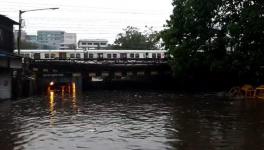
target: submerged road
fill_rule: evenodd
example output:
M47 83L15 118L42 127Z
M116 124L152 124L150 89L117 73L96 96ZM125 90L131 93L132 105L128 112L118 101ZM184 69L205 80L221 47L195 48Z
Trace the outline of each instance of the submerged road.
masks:
M144 92L135 90L118 90L114 91L102 90L90 91L83 93L65 93L61 91L55 92L51 92L46 95L38 96L18 101L0 103L0 144L1 150L21 149L30 150L51 150L60 149L69 150L80 149L103 150L122 150L129 149L160 150L191 149L197 150L232 149L237 149L241 150L246 149L263 149L264 145L264 101L256 100L233 100L218 98L213 95L191 95L177 94L161 91L148 91Z

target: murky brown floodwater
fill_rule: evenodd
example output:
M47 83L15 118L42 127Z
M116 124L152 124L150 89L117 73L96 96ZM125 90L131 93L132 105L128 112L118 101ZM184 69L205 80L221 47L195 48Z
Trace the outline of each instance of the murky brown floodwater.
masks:
M60 149L69 150L80 149L103 150L123 150L127 149L132 150L140 149L149 150L179 149L198 150L227 150L231 149L238 150L257 150L264 149L264 101L256 100L235 100L221 99L211 95L201 95L187 96L163 92L115 91L93 91L81 94L72 95L57 93L51 93L47 96L29 98L21 101L0 103L0 150L16 149L35 150L53 150Z

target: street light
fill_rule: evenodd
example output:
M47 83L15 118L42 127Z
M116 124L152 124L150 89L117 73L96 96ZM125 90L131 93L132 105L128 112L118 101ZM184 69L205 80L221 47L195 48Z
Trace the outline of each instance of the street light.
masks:
M21 30L22 18L22 14L26 12L36 11L47 10L55 10L60 8L41 8L43 9L38 9L26 10L22 11L24 10L19 10L19 27L17 39L17 45L18 55L20 55L20 49L21 35Z

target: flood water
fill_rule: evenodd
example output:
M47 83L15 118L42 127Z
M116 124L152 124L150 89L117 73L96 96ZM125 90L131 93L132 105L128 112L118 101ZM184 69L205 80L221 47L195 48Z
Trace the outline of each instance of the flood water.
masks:
M101 150L178 150L184 149L189 150L241 150L245 149L250 150L259 150L264 149L264 101L258 100L232 100L218 97L212 94L203 94L191 95L160 91L148 91L144 92L135 90L120 90L112 91L103 90L99 91L90 91L83 93L73 93L69 94L59 92L30 98L13 102L6 102L0 103L0 150L55 150L59 149L66 150L82 149Z

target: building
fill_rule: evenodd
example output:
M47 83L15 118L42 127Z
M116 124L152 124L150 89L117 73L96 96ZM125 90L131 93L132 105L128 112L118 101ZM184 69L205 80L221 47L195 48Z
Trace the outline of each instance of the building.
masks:
M37 44L38 43L37 40L37 36L35 35L28 35L27 34L26 39L27 42Z
M41 49L58 49L60 48L60 44L63 43L64 43L64 36L65 32L63 31L51 31L44 30L40 31L37 31L37 40L39 45Z
M76 45L77 39L76 33L65 33L64 36L64 42L62 43L60 43L60 45L59 49L63 50L72 49L76 49Z
M21 38L20 39L21 41L25 41L27 36L27 33L23 30L21 30ZM15 30L14 33L14 38L16 42L18 35L18 30Z
M77 40L77 38L76 33L65 33L64 36L64 43L75 44L76 44Z
M79 40L78 43L78 47L82 49L88 50L89 49L106 49L108 46L108 40L104 39L81 39L83 40Z
M14 48L14 40L13 25L18 25L18 23L6 17L7 16L0 15L0 100L5 99L10 99L12 96L12 81L14 76L14 72L16 72L22 68L22 63L21 58L13 54Z
M40 49L71 49L74 47L76 47L76 40L77 38L76 33L67 33L64 31L51 31L43 30L41 31L37 31L37 42L39 45Z

